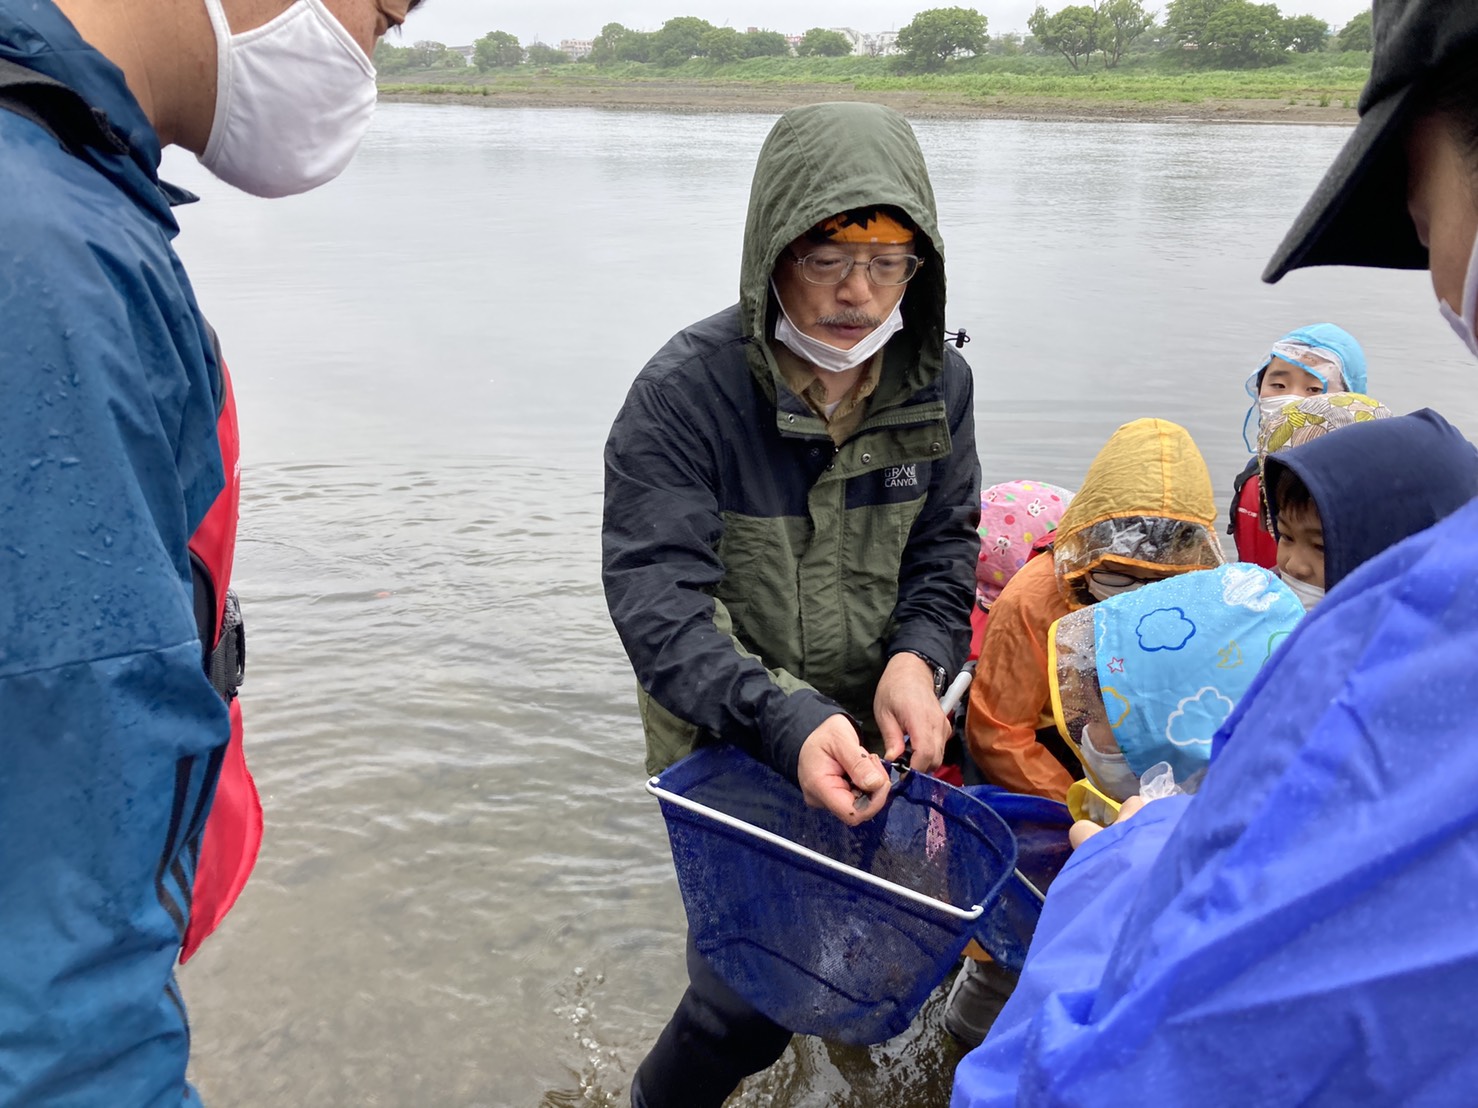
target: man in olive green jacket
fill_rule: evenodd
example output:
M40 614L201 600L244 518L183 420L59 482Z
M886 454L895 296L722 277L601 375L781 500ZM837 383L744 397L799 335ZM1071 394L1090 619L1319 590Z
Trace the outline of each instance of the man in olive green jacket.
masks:
M976 559L979 479L969 367L945 342L945 275L932 188L914 133L901 116L877 105L831 104L794 109L780 118L761 151L750 200L739 304L677 334L640 373L607 441L602 573L612 617L637 674L649 772L656 773L702 743L738 745L798 783L807 802L853 825L881 810L889 779L877 754L896 759L911 739L915 768L938 766L949 728L936 700L944 676L966 658ZM719 982L689 943L690 989L633 1084L633 1103L646 1108L718 1106L743 1077L771 1065L791 1037Z

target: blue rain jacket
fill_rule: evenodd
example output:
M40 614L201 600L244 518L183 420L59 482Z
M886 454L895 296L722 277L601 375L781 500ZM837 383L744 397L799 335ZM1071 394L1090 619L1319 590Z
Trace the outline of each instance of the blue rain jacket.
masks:
M85 44L49 0L0 0L0 56L62 82L106 116L114 138L73 156L40 126L7 110L0 113L0 640L0 1104L78 1108L170 1108L199 1102L185 1080L189 1031L172 970L189 913L194 844L210 805L216 754L229 739L227 708L205 678L194 613L187 541L223 485L216 430L217 372L207 331L171 241L178 229L157 178L160 144L117 68Z
M1478 759L1473 756L1473 724L1478 711L1478 504L1473 504L1356 570L1305 621L1263 671L1224 729L1202 792L1151 803L1141 814L1098 835L1072 858L1052 888L1019 987L987 1039L957 1070L952 1106L1113 1104L1445 1106L1471 1103L1478 1078L1470 1015L1478 968Z

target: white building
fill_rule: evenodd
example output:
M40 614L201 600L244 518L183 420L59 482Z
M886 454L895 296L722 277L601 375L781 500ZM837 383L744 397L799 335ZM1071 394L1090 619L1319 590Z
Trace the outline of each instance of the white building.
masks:
M899 54L900 50L897 44L898 31L885 31L863 35L862 48L856 52L872 56L891 56Z
M567 55L574 61L584 60L589 57L593 49L593 40L584 40L564 39L559 44L559 50Z
M852 55L857 56L890 56L900 53L897 43L897 31L889 31L873 33L860 32L850 27L835 27L828 29L843 36L852 46ZM804 36L792 35L786 37L794 49Z

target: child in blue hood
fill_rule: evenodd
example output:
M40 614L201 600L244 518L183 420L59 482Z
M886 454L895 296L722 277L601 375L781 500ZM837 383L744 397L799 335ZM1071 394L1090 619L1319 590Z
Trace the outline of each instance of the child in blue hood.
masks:
M1053 624L1049 644L1054 718L1061 735L1079 757L1088 776L1071 787L1067 802L1074 817L1105 825L1114 822L1122 802L1138 795L1153 797L1195 792L1209 761L1213 735L1234 709L1257 673L1305 615L1293 592L1266 569L1241 563L1157 582L1072 613Z
M1268 456L1265 463L1273 525L1278 539L1278 573L1309 610L1357 567L1403 540L1427 529L1478 496L1478 450L1440 415L1428 409L1400 417L1355 425L1341 431Z
M1320 323L1291 331L1275 342L1266 358L1246 382L1246 389L1253 402L1244 421L1243 439L1253 456L1234 482L1234 497L1229 513L1228 533L1234 536L1239 560L1274 569L1276 562L1276 542L1263 526L1262 487L1258 472L1257 443L1260 429L1289 402L1316 395L1345 392L1364 394L1367 380L1366 359L1361 345L1347 332L1334 324Z

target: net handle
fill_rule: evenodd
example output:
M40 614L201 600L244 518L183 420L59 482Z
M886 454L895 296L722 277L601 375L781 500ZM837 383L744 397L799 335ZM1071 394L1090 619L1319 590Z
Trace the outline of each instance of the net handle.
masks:
M969 909L963 909L845 864L766 830L662 788L656 776L646 783L645 789L656 798L698 814L832 870L958 920L969 922L977 920L983 913L983 906L978 904Z

